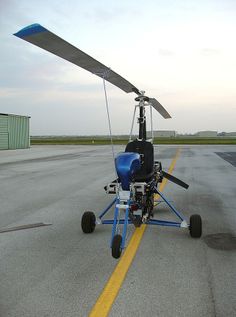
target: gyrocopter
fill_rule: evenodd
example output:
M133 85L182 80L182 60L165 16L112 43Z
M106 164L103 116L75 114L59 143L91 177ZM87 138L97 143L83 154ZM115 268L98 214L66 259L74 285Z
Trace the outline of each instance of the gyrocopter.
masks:
M131 133L133 128L136 111L139 110L138 120L139 130L138 138L134 140L130 139L126 147L124 152L118 153L114 158L114 162L117 175L116 179L105 186L106 193L114 195L114 197L109 205L99 214L97 218L93 212L89 211L84 212L81 221L81 226L84 233L93 233L97 224L108 224L112 225L111 243L110 244L113 258L119 258L125 246L127 234L127 226L132 223L136 228L144 224L183 228L189 229L191 237L197 238L201 237L202 231L202 221L200 215L196 214L191 216L189 222L174 206L158 188L159 183L165 178L186 189L189 187L186 183L164 171L160 162L154 160L154 155L153 138L147 141L146 120L146 107L150 109L150 117L152 122L152 107L156 110L166 119L171 117L162 105L154 98L149 98L144 93L118 74L93 58L48 30L39 24L33 24L22 29L14 35L62 58L102 78L105 88L105 81L108 81L122 90L127 93L134 93L138 96L134 99L138 103L135 107L132 124ZM167 204L171 212L175 214L179 221L159 220L154 218L155 195L157 194ZM114 215L112 219L104 219L104 217L112 208L114 208Z

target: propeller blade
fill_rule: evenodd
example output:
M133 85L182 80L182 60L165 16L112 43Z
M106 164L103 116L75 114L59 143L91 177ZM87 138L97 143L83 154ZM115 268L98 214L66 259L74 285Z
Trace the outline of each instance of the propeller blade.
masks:
M56 55L86 70L106 80L119 88L127 93L134 92L139 95L140 93L138 89L125 79L107 67L90 56L74 46L64 40L48 30L39 24L32 24L22 29L14 35L20 38Z
M172 175L171 175L164 171L162 171L162 173L163 177L176 184L186 189L188 189L189 185L184 182L181 180L177 178Z
M149 98L149 101L156 110L166 119L171 118L170 114L167 111L155 98Z

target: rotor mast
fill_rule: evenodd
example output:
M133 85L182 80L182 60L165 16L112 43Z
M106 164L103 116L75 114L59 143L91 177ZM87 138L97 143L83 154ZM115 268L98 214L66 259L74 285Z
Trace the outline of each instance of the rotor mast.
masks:
M146 140L147 135L146 130L146 124L145 107L145 102L148 102L149 100L149 98L144 95L145 91L141 91L139 96L135 98L136 99L134 100L139 102L139 115L138 119L139 129L139 139L142 140Z

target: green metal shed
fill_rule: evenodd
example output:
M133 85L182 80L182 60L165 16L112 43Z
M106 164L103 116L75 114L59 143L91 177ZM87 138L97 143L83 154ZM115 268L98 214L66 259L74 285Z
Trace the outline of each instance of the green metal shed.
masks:
M11 149L18 149L29 148L30 146L29 123L29 121L30 117L11 114L6 114L0 113L0 150Z

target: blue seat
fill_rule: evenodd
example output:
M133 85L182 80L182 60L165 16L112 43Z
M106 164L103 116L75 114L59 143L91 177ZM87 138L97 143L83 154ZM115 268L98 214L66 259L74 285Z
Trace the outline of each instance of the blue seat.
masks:
M141 159L139 153L123 152L117 155L115 161L116 170L123 189L124 190L129 190L130 188L130 183L133 179L134 176L138 171L141 167Z

